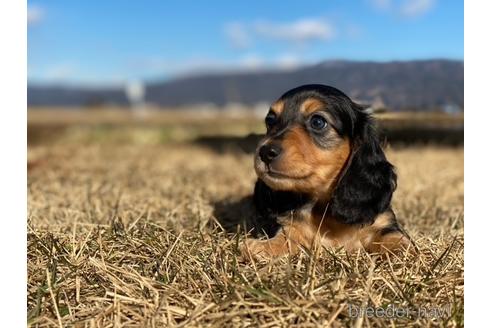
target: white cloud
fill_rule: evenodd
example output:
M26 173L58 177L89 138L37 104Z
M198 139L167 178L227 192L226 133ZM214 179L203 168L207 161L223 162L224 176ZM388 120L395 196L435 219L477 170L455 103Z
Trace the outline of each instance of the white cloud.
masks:
M225 25L224 31L231 44L236 48L242 49L247 48L251 45L251 37L248 32L245 26L238 22L233 22Z
M83 69L74 61L58 62L44 67L38 67L31 65L28 66L28 81L33 82L38 82L68 85L85 85L93 87L104 85L120 85L126 81L127 77L123 74L106 74L102 75L98 72Z
M250 70L254 70L259 69L265 66L265 61L263 58L256 54L248 54L241 58L240 58L238 64L237 62L237 67Z
M422 16L426 14L431 10L432 10L437 0L369 0L370 4L376 9L380 11L389 13L394 14L408 18L412 18Z
M244 72L249 72L268 69L291 70L313 62L304 61L295 53L286 53L271 57L267 57L257 53L250 52L244 55L229 59L221 59L202 56L196 56L185 58L175 59L156 56L133 58L128 60L125 65L117 70L118 73L102 75L96 72L83 70L77 63L72 61L62 62L40 69L34 69L31 64L28 68L28 81L41 81L49 83L80 84L93 86L104 85L120 85L130 80L149 80L167 77L183 77L204 74Z
M433 7L435 3L435 0L406 0L402 5L400 11L401 14L406 17L415 17L423 15L430 11Z
M61 81L69 79L75 76L76 74L76 66L71 63L61 63L47 68L44 74L43 74L45 79L47 80L54 81Z
M309 19L303 19L289 23L277 23L265 21L256 23L254 25L254 30L258 36L266 38L295 42L300 43L317 40L327 41L333 39L335 35L334 27L326 20L313 18Z
M149 57L145 57L133 58L127 61L125 69L136 73L140 76L149 76L151 77L184 75L214 71L220 71L230 66L229 62L208 57L202 56L196 56L185 58L175 59L156 56Z
M382 10L389 10L391 7L392 0L370 0L371 4L377 9Z
M40 23L45 17L45 12L43 8L36 5L28 5L27 10L27 21L28 25L31 25Z
M167 70L172 69L173 65L169 60L166 60L158 56L150 56L146 57L142 57L132 58L127 61L126 66L132 70L136 70L145 73L159 71L163 71Z
M301 65L301 61L299 57L293 54L283 54L276 58L274 65L279 68L288 70L297 68Z
M73 62L60 62L60 63L45 67L40 68L32 67L32 65L28 67L28 81L38 83L58 84L68 86L75 85L80 86L80 85L92 87L105 86L115 86L124 84L128 79L126 75L118 73L102 74L96 71L84 70Z
M327 41L332 40L335 36L335 29L332 23L324 19L318 18L305 18L294 21L282 23L269 21L259 21L252 23L231 22L224 26L224 33L232 46L239 49L245 49L251 47L255 40L265 39L293 43L296 45L314 41Z
M199 56L179 59L180 60L154 57L142 58L134 58L127 63L127 69L138 73L140 77L146 76L156 78L160 76L175 76L179 77L202 74L226 72L244 72L265 69L269 69L292 70L308 63L304 61L294 53L286 53L271 57L266 57L257 53L249 52L245 54L231 59L222 59Z
M292 53L285 53L272 58L268 58L261 56L257 54L252 53L241 57L237 60L228 62L223 64L222 69L227 70L243 70L250 71L262 69L269 68L284 70L290 70L295 69L305 64L296 54Z
M364 36L365 32L364 31L360 26L356 25L349 25L347 28L346 33L347 37L351 39L358 39Z

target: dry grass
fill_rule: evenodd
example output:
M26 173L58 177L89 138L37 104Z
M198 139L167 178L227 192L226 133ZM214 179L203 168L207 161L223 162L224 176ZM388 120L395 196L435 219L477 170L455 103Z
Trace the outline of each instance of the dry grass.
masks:
M85 326L89 327L130 326L261 326L265 327L292 326L307 327L322 326L463 326L464 261L463 256L463 149L424 147L389 150L388 155L398 168L399 188L395 196L394 208L408 232L413 236L420 250L419 254L386 261L362 253L349 255L342 250L308 250L292 258L280 258L271 263L240 263L236 246L243 237L223 232L215 222L214 204L225 199L233 202L250 193L255 179L251 154L213 152L210 148L188 144L133 145L58 144L29 147L28 154L31 164L28 177L28 319L31 326ZM395 307L410 310L438 308L445 311L440 318L426 318L416 312L399 319L350 317L349 306Z

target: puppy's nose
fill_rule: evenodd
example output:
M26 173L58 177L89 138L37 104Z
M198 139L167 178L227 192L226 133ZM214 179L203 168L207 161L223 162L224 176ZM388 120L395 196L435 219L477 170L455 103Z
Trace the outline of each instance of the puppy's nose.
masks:
M278 145L273 144L269 144L261 147L259 151L259 155L261 159L264 163L269 164L282 153L282 148Z

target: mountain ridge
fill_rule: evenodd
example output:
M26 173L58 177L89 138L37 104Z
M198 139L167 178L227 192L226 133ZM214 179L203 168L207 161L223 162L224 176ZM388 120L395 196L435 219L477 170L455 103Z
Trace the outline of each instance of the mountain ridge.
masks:
M184 76L162 82L156 81L145 83L145 101L163 107L187 107L204 104L211 104L221 107L233 103L237 103L249 106L264 102L272 102L287 90L302 84L318 83L331 85L341 90L359 102L377 107L384 107L393 110L434 110L449 106L463 109L464 101L464 61L448 59L422 60L377 62L372 61L327 60L316 64L288 70L269 70L214 72ZM123 88L85 88L74 86L67 87L57 86L38 86L30 84L28 88L28 106L87 106L99 104L113 104L125 106L129 105Z

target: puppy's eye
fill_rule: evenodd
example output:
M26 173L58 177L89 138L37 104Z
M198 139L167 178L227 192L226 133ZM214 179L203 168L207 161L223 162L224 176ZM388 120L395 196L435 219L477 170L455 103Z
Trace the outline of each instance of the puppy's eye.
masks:
M277 117L275 113L273 112L269 112L266 117L265 119L265 123L267 127L268 128L272 127L277 121Z
M319 131L325 129L328 124L325 118L320 115L313 115L310 120L310 125L312 129Z

